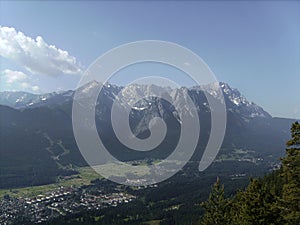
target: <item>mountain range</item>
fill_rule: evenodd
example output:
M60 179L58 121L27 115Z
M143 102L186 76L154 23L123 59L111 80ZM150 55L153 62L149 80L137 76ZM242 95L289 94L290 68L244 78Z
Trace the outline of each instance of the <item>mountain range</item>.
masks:
M190 110L186 108L187 95L191 98L196 108L201 125L199 142L191 161L199 162L209 138L211 125L211 114L206 95L217 97L215 86L220 86L226 104L227 122L225 137L223 144L215 162L246 162L254 165L263 164L265 169L272 169L278 162L279 157L284 154L284 144L289 138L290 125L296 120L281 118L274 118L261 107L249 101L236 89L232 88L227 84L222 83L203 86L173 88L142 84L133 84L126 88L110 84L104 84L97 101L95 115L97 130L105 145L116 158L125 161L144 159L159 159L167 157L175 147L180 133L180 115L175 108L179 108L188 114ZM54 182L58 176L68 175L76 173L76 167L87 166L75 142L72 126L72 105L75 91L71 90L59 93L35 94L23 92L0 92L0 188L7 188L43 184ZM114 101L120 96L124 98L123 103L130 104L135 99L140 98L141 100L133 104L129 117L130 127L134 134L141 139L149 136L148 122L155 117L161 117L166 123L168 132L160 145L148 152L137 152L124 146L115 135L111 122L111 109ZM99 88L99 83L93 81L77 89L80 98L88 100ZM162 95L172 100L173 105L163 99L155 97L143 99L147 95ZM85 124L87 130L90 124Z

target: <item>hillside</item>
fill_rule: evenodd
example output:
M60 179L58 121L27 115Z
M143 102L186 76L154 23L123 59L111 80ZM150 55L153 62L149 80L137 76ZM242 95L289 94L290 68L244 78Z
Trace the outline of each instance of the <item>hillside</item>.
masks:
M0 92L0 115L1 120L0 141L1 145L0 172L0 188L6 188L45 184L54 182L59 175L68 175L76 173L76 167L87 166L77 147L73 134L71 113L74 91L66 91L66 92L37 95L20 92ZM213 87L210 86L174 89L152 85L133 85L127 89L131 94L124 96L141 97L146 93L151 94L163 93L175 101L175 107L162 99L155 98L139 101L132 110L130 114L130 124L133 131L139 138L148 137L148 123L153 117L157 116L164 119L169 129L163 142L152 151L132 154L132 150L122 145L115 136L110 122L110 110L113 102L122 87L106 84L100 94L96 110L96 122L99 135L112 154L125 161L148 159L162 159L172 152L180 133L180 120L176 112L175 108L185 104L184 100L186 95L190 96L196 106L201 125L200 138L195 152L191 160L196 165L202 155L210 133L210 110L204 92L214 96ZM274 118L255 103L250 102L236 89L231 88L228 84L220 83L227 108L227 125L225 138L214 167L219 167L218 163L231 166L233 162L243 166L236 166L241 170L234 172L250 175L255 172L248 168L248 164L259 167L262 174L274 168L279 162L279 157L283 155L284 143L289 137L289 126L295 120L278 118ZM78 89L85 99L97 89L98 83L92 82Z

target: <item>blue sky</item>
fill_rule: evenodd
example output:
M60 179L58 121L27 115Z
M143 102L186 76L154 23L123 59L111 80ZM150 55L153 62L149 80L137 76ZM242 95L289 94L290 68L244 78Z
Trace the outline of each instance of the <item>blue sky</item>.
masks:
M0 90L22 90L34 92L48 92L75 88L83 72L95 59L109 50L119 45L134 41L154 39L174 42L190 49L200 56L209 66L215 74L218 80L229 83L233 87L237 87L247 99L256 103L274 116L300 118L300 100L299 95L300 73L300 1L241 1L188 1L157 1L153 2L141 1L106 2L102 1L72 1L58 2L54 1L10 2L0 1L0 14L1 36L7 42L0 43L0 77ZM154 65L144 65L131 68L115 77L114 82L124 84L129 79L130 73L134 76L149 74L159 75L164 74L167 78L174 79L183 85L191 85L190 80L173 69ZM172 73L177 74L172 77Z

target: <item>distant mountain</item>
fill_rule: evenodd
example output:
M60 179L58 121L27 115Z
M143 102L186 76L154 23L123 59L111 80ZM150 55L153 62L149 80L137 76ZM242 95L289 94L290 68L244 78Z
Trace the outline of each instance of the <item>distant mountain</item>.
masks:
M50 106L62 104L65 102L72 101L75 91L71 90L59 93L54 92L40 95L24 92L0 92L0 105L5 105L17 109L32 108L44 106ZM247 118L262 117L270 118L271 116L259 106L252 102L249 102L237 89L231 88L228 84L221 82L220 86L223 92L228 110L234 112L240 113ZM200 92L207 91L211 96L216 96L214 85L198 86L190 88L173 89L165 87L165 88L152 85L139 85L133 84L130 88L132 99L136 97L143 97L145 93L152 94L165 93L169 93L173 99L177 92L191 93L196 92L196 96ZM106 97L115 97L111 95L116 95L123 87L108 84L103 87ZM99 85L95 80L79 88L79 91L83 94L91 94ZM207 102L203 101L203 105Z
M95 118L98 132L104 143L114 156L122 160L130 160L146 158L164 158L172 152L177 143L180 132L181 115L175 110L180 107L182 113L190 113L190 109L185 107L188 95L195 104L201 125L200 139L192 160L199 161L205 148L210 132L210 108L204 92L213 97L218 98L214 85L220 85L227 108L227 124L225 138L216 162L233 161L239 161L257 164L263 163L266 169L271 169L274 164L278 163L278 158L284 154L284 142L289 139L289 127L294 120L288 119L274 118L259 106L247 100L237 89L233 89L227 83L222 83L189 88L183 87L178 89L153 85L146 85L134 84L126 88L109 84L104 85L97 102ZM0 188L40 184L52 182L60 175L76 173L73 167L87 165L77 148L72 129L72 105L75 91L70 90L63 92L38 95L22 92L0 92L0 154ZM129 149L120 143L111 127L111 107L118 95L123 97L122 103L124 107L138 97L143 98L132 106L129 120L132 131L138 137L143 138L149 136L148 123L154 117L162 117L167 125L168 131L164 141L155 149L148 152L140 152L133 154L133 150ZM94 95L100 85L95 81L78 88L79 97L87 101ZM163 99L155 97L144 99L145 94L165 96L173 101L173 105ZM89 124L84 128L88 133Z
M0 104L12 107L18 109L29 107L34 104L36 104L41 103L49 98L53 97L58 94L56 93L51 93L39 95L26 92L10 92L6 91L0 93Z

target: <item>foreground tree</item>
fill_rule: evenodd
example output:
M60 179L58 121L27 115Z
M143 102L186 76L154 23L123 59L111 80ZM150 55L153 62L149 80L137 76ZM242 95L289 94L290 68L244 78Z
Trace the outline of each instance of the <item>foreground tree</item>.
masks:
M229 207L228 206L229 202L225 199L224 194L224 185L221 186L219 177L217 180L215 184L213 185L208 201L201 204L204 209L205 209L205 213L202 224L205 225L223 225L230 224L228 215L229 211Z
M268 181L267 183L265 178L261 178L257 179L251 179L250 183L244 192L239 192L236 197L235 204L233 209L231 209L231 214L236 224L245 225L263 225L267 224L269 225L282 224L282 220L280 216L280 211L277 206L277 198L272 190L273 188Z
M291 132L292 139L287 142L286 156L281 159L282 165L281 175L284 181L282 192L282 196L281 203L282 214L286 224L291 225L296 225L300 224L300 124L297 122L292 125Z
M213 187L210 195L208 201L202 204L205 210L205 214L203 218L203 224L208 225L212 224L216 225L220 224L257 225L296 225L300 224L300 124L297 122L292 125L291 132L292 139L287 142L286 156L281 159L282 163L282 167L278 170L262 178L255 179L251 179L249 186L243 191L239 191L232 199L224 199L224 187L220 185L219 179Z

